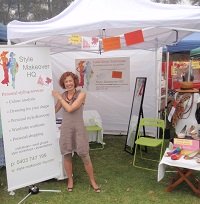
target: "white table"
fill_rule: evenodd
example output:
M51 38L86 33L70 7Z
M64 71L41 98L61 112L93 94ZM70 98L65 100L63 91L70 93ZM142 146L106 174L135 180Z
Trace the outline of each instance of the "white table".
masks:
M166 168L167 166L171 166L175 168L177 174L175 179L173 179L173 182L167 187L166 191L170 192L171 191L177 186L184 181L188 184L193 191L199 196L200 196L200 191L199 186L200 188L200 183L198 182L197 181L198 185L196 186L195 186L193 181L190 180L190 178L194 180L195 178L195 176L193 174L194 171L200 171L200 163L198 163L197 164L196 159L187 160L183 158L183 156L178 160L172 160L171 157L166 157L165 154L170 150L166 149L165 153L162 159L159 164L158 169L158 182L163 179L165 174Z

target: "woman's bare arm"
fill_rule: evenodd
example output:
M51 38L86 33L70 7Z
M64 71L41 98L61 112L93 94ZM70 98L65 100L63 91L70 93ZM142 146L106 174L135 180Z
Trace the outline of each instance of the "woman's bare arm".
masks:
M85 102L86 94L83 92L81 92L78 96L78 97L72 104L68 104L63 98L61 94L57 91L52 91L52 94L58 101L56 105L57 105L56 109L59 110L60 110L61 106L62 107L68 112L72 112L76 110Z
M62 107L62 103L61 105L60 101L57 101L56 105L55 106L55 113L57 113Z

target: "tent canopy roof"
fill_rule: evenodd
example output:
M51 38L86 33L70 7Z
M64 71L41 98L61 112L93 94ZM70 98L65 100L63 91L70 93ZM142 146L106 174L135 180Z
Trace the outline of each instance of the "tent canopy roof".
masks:
M0 41L5 41L3 42L7 41L7 30L6 26L0 23Z
M190 35L184 38L180 41L177 43L176 44L167 46L167 50L170 52L176 52L189 51L196 48L200 47L200 32L198 33L193 33Z
M58 15L48 20L37 22L27 22L13 21L8 24L8 39L17 43L22 42L26 42L36 41L41 45L50 45L54 51L58 51L62 48L75 50L78 48L71 46L68 42L68 36L72 34L78 34L83 36L100 37L120 36L122 43L122 48L127 49L123 37L123 33L131 32L142 28L145 42L136 45L131 47L145 49L163 46L164 45L172 43L182 38L191 32L200 29L200 7L196 6L176 5L170 5L151 2L150 0L100 0L75 0L71 5Z
M191 49L190 56L191 57L198 57L199 59L200 55L200 47L197 48L192 50Z

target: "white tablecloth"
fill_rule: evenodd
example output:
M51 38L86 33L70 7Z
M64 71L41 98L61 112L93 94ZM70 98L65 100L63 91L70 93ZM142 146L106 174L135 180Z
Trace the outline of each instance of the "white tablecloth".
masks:
M198 163L197 164L196 159L187 160L183 158L183 156L178 160L172 160L171 157L169 157L163 156L163 157L159 164L158 169L158 181L162 180L163 179L165 174L166 166L171 166L184 168L189 169L200 171L200 163ZM169 152L169 148L168 150L167 148L164 155L166 154L166 152Z

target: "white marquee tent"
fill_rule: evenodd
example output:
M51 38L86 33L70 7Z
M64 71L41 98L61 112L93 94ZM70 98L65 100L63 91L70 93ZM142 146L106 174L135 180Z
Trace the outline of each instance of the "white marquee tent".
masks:
M102 117L104 129L111 130L126 131L130 112L135 77L140 76L144 76L148 77L144 105L144 115L153 117L157 114L158 106L158 100L160 93L160 69L156 69L160 67L161 59L161 52L155 52L158 48L178 41L192 32L200 32L200 7L195 6L177 5L170 5L154 3L148 0L75 0L71 5L58 15L48 20L40 22L25 22L13 21L8 24L8 29L7 34L8 40L22 45L23 44L45 46L49 46L51 50L52 62L55 79L58 79L59 75L67 69L75 70L74 64L74 60L81 58L129 56L131 63L131 71L130 75L131 81L131 92L127 93L88 93L86 109L97 109ZM81 52L81 46L71 45L68 41L68 37L73 34L78 34L82 36L99 37L108 37L119 36L122 44L122 50L118 51L106 52L101 55L95 53ZM123 33L131 32L142 28L144 38L144 42L137 45L126 47Z
M117 0L119 1L111 0L75 0L71 5L58 15L51 19L40 22L25 22L13 21L8 24L8 39L17 42L25 42L29 40L36 42L40 44L45 44L52 47L52 50L59 51L65 48L69 51L70 47L67 43L66 36L73 34L79 34L83 36L100 37L102 36L102 30L105 29L105 34L107 37L112 36L121 36L123 39L123 34L129 32L140 29L144 30L143 31L145 42L135 46L143 49L158 47L168 44L180 39L184 36L200 28L200 7L195 6L177 5L170 5L154 3L149 0Z

